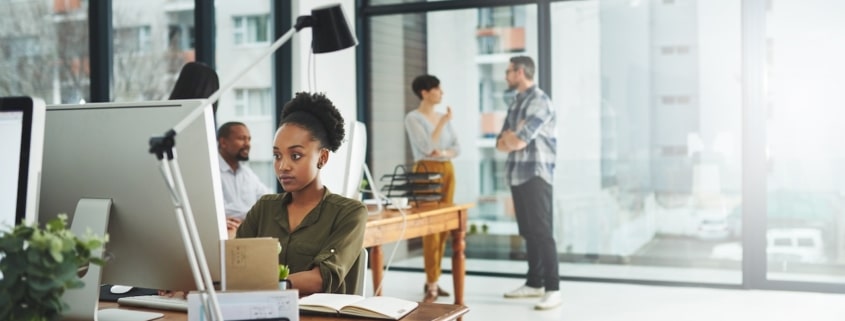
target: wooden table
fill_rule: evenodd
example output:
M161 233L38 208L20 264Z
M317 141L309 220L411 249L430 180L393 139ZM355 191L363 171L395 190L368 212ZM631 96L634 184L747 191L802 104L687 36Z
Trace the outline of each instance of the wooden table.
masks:
M468 312L468 308L464 306L447 304L431 303L420 303L417 309L400 320L403 321L447 321L456 320L464 314ZM187 313L182 312L155 310L143 308L119 306L120 309L154 312L163 313L164 317L154 321L187 321ZM300 314L300 321L350 321L377 320L364 318L333 316L329 315L316 315ZM99 309L112 308L118 308L118 304L114 302L99 301Z
M468 209L474 206L474 204L436 204L432 203L405 210L406 214L404 220L400 212L393 210L387 210L369 217L364 238L364 247L371 248L370 257L370 266L372 270L374 290L379 288L383 275L384 260L381 245L398 241L448 231L452 234L452 270L455 300L454 305L464 306L463 296L464 292L465 262L465 236L467 228ZM403 234L403 225L407 225ZM375 295L382 295L379 290Z

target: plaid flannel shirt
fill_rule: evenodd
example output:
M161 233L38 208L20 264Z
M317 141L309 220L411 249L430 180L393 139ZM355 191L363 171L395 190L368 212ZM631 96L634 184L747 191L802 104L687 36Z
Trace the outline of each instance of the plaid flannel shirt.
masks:
M501 131L510 130L515 131L517 137L527 143L527 147L509 153L506 163L508 183L512 186L521 185L536 176L541 178L552 185L556 154L556 115L550 99L541 89L534 85L518 95L508 109L508 113Z

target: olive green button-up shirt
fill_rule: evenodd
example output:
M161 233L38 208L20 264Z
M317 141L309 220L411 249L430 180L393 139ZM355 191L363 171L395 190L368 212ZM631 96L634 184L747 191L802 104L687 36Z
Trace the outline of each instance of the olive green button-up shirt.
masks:
M287 264L291 273L306 271L318 265L323 281L322 292L333 293L346 293L345 277L361 253L368 214L366 208L361 202L332 193L326 188L321 202L305 217L296 230L291 231L288 216L287 205L292 201L291 194L287 193L266 195L262 196L247 214L236 233L236 238L269 237L278 238L282 249L278 259L280 264Z

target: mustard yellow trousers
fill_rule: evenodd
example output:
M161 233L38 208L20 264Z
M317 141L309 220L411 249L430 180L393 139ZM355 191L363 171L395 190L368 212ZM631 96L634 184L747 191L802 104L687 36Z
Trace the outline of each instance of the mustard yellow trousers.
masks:
M449 232L442 232L422 237L424 257L424 268L426 275L426 283L436 283L441 275L441 264L446 242ZM441 203L452 204L455 188L455 181L454 170L451 161L433 161L423 160L417 162L414 171L420 171L437 172L441 173L441 190L442 196Z

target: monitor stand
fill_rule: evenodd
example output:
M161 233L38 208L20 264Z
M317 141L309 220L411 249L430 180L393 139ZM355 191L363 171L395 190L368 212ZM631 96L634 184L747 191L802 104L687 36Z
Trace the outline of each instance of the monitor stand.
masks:
M61 299L70 306L63 312L61 320L68 321L84 320L105 321L115 321L119 320L130 321L147 321L161 318L164 314L147 312L116 309L108 309L98 310L101 275L101 266L90 264L81 279L84 284L82 288L67 290ZM83 235L88 231L99 236L103 236L107 233L109 215L111 210L112 203L111 199L81 199L77 205L70 229L75 235ZM92 255L98 256L102 255L102 249L92 252Z

